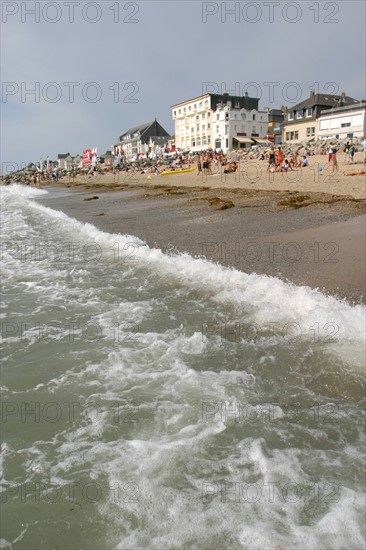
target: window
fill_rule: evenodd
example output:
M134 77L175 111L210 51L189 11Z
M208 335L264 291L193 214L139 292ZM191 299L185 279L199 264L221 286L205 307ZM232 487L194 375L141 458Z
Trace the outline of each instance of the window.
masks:
M341 126L343 128L352 126L351 125L351 123L349 122L345 123L342 123Z
M202 145L206 145L207 143L206 136L203 136L202 139Z
M194 133L194 127L191 127L191 133Z
M235 103L235 108L239 108L240 107L240 103L241 102L237 101Z
M290 112L288 115L288 120L294 120L294 112Z
M191 106L188 106L188 111L191 111Z
M207 125L207 129L210 129L211 128L211 124L209 122Z
M197 146L200 146L201 144L201 139L199 138L197 138Z
M297 119L302 119L303 117L302 113L303 112L299 111L297 113Z
M307 137L314 137L315 135L315 127L307 127L306 134Z
M219 114L216 115L216 119L218 122L219 118Z
M206 129L206 126L204 125L202 125L202 131Z
M200 118L205 119L205 113L202 113L202 117Z
M208 112L207 115L209 118L211 116L211 112Z
M226 138L226 149L228 146L228 138Z
M210 144L211 142L211 136L208 136L207 139L207 144Z
M183 112L185 113L186 112L186 108L183 108Z
M194 104L194 108L196 111L197 107L197 104Z
M306 111L306 117L311 117L312 115L312 108L307 108Z
M179 109L178 113L181 114L181 109Z
M174 112L174 116L176 116L176 109Z
M289 141L290 139L290 133L288 132L286 132L286 141Z
M254 113L253 115L253 121L257 120L256 119L256 115Z
M199 118L199 115L196 115L196 120L200 119Z
M195 140L191 140L191 146L194 147L195 147Z

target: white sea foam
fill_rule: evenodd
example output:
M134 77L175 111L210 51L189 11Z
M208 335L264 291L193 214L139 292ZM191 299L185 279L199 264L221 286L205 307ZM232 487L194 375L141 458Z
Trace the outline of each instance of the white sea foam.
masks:
M361 507L364 487L357 485L362 459L362 415L358 407L359 375L363 363L365 308L350 305L306 287L297 287L269 277L239 272L182 254L170 255L151 248L134 236L109 234L32 201L41 191L14 186L2 192L12 214L4 221L9 237L56 240L98 244L104 254L96 266L81 262L57 264L50 259L28 262L11 257L5 265L10 314L29 315L30 328L24 332L25 341L32 333L33 320L96 322L104 332L104 339L81 342L82 328L75 329L75 342L63 341L50 344L21 342L15 337L7 337L9 368L4 370L4 388L7 398L32 403L57 402L63 414L58 422L46 422L42 413L39 422L16 423L16 415L10 416L19 435L5 444L4 473L16 470L18 478L34 484L40 479L60 485L81 479L97 481L105 488L121 487L121 499L111 501L111 492L94 506L109 528L103 530L106 548L241 547L245 549L301 548L363 548ZM301 343L286 340L281 334L233 343L219 335L204 337L197 324L225 318L227 310L239 323L296 322L304 331L318 322L320 335L327 336L326 323L338 324L337 342L317 344L307 335ZM219 489L224 481L230 484L257 483L264 491L257 502L223 500ZM289 480L300 485L319 483L320 503L302 498L296 503L283 501L282 488ZM137 263L127 265L114 263L115 243L123 250L129 243L138 246ZM336 479L340 486L338 503L324 500L325 484ZM303 406L301 419L294 421L285 414L287 405L294 403ZM138 485L138 502L129 502L124 491L129 482ZM217 493L205 503L202 497L202 483L211 483ZM25 524L34 525L30 507L18 504ZM256 406L273 402L273 414L255 415ZM66 413L65 401L79 404L72 420ZM268 500L268 483L276 482L274 503ZM132 342L125 339L125 321L133 326ZM116 339L112 323L122 324L122 338ZM247 406L247 416L234 417L239 406ZM51 505L40 503L40 512L47 518ZM23 299L13 290L24 285ZM69 507L61 513L72 523ZM94 508L88 521L97 521Z

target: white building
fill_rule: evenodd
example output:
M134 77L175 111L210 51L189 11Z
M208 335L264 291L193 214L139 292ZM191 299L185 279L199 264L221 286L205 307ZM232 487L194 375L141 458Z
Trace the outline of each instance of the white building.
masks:
M268 112L258 112L259 98L250 98L247 93L243 96L232 96L227 93L223 94L213 94L209 93L172 106L172 115L175 125L175 145L177 150L201 151L202 149L221 148L225 151L245 145L254 143L251 138L266 137L268 126Z
M340 107L324 111L321 112L317 122L318 124L318 139L327 139L331 138L342 139L347 138L352 139L356 137L366 137L366 101L360 101L359 103L349 106Z
M249 147L255 143L267 142L266 138L268 131L268 111L259 111L256 109L249 110L232 107L230 103L224 107L218 107L213 114L213 146L217 149L221 148L225 153L229 150L238 148Z

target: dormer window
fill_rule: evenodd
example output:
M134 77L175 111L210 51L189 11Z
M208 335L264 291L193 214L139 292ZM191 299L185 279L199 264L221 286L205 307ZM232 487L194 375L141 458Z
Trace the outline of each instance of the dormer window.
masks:
M290 112L288 115L288 120L294 120L294 112Z
M240 102L238 101L236 101L235 106L235 108L240 108Z
M297 114L297 119L301 119L303 118L302 111L298 111Z
M312 108L307 108L306 111L306 117L311 117L312 115Z

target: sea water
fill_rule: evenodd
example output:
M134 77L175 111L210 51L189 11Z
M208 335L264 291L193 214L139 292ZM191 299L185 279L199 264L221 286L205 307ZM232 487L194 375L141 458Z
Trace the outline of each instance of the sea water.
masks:
M364 548L365 525L364 448L364 375L365 307L349 305L305 287L297 287L270 277L239 272L184 254L167 255L130 235L108 234L36 202L45 191L17 185L1 189L2 253L2 374L2 507L1 548L28 549L196 548L201 549L323 549Z

